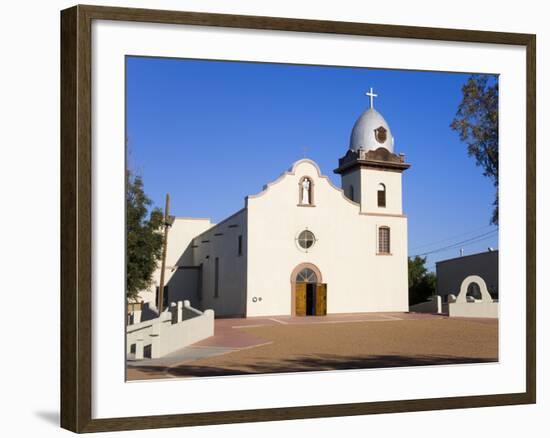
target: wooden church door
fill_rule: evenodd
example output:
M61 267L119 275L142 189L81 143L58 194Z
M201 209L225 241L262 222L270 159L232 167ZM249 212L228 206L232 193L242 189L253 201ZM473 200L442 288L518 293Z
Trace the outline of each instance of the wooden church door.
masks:
M307 292L306 294L307 283L296 283L295 289L296 291L296 316L306 316L306 298Z
M315 295L315 315L320 316L327 314L327 284L316 284Z

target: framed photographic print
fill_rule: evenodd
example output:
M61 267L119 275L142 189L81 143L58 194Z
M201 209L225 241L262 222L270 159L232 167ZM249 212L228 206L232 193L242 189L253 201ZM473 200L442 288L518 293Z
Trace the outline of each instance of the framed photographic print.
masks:
M61 427L78 432L152 428L535 403L535 35L325 21L86 6L76 6L61 12L62 220Z

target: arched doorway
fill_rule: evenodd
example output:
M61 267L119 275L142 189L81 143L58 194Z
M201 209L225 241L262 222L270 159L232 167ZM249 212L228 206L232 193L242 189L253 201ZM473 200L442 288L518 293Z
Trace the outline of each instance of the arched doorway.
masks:
M480 286L475 282L471 282L468 286L467 291L467 295L466 293L467 298L470 297L474 299L475 300L481 300L482 298Z
M326 284L322 283L322 276L320 270L314 265L310 263L302 263L294 268L291 274L291 316L301 316L326 315L327 311L327 289Z

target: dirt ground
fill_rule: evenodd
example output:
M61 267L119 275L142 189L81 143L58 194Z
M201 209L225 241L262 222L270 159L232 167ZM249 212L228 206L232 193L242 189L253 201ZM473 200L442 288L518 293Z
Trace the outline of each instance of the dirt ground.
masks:
M258 373L271 373L351 369L467 363L492 362L498 360L498 320L450 318L445 317L378 321L344 322L329 324L283 324L243 327L235 329L265 341L262 345L237 350L221 355L186 362L168 367L156 366L146 366L128 369L128 380L158 378L216 376Z

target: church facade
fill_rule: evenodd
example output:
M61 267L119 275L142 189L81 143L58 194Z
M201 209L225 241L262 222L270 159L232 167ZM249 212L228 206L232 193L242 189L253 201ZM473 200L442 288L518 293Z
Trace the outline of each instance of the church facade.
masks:
M341 176L341 187L335 186L314 161L307 159L298 160L276 180L267 184L261 192L247 197L244 208L217 224L201 218L176 218L169 232L165 295L168 301L189 300L192 306L202 309L213 309L217 317L294 315L301 316L359 312L408 311L407 220L402 207L402 173L409 167L403 154L394 153L394 140L389 126L380 113L373 108L371 95L371 107L360 116L352 130L349 148L334 171ZM156 301L154 286L140 295L146 301ZM159 269L153 278L158 286Z

